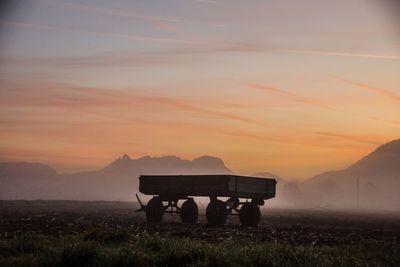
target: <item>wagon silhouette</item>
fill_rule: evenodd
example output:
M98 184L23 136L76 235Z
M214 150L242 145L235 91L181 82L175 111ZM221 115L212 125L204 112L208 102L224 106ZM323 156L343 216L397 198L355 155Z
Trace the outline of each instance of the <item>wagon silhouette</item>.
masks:
M231 175L143 175L139 177L139 191L144 194L153 196L145 206L141 201L137 195L141 208L137 211L145 211L147 222L156 223L161 221L164 213L175 213L180 214L182 222L192 224L197 222L198 216L198 207L193 197L209 197L210 201L206 209L206 216L207 222L211 225L220 226L225 224L228 215L238 215L242 225L247 226L257 226L261 218L260 206L264 205L265 200L275 197L276 187L276 179ZM179 200L183 200L182 205L178 205ZM224 201L217 198L227 198Z

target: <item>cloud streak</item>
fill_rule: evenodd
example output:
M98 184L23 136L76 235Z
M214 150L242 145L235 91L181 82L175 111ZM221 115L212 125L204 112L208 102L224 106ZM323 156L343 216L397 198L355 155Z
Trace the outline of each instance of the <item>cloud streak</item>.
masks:
M356 87L361 89L375 93L381 95L385 97L396 101L400 101L400 94L398 94L389 90L379 87L374 86L364 83L362 83L346 79L337 77L333 77L337 80L343 83L345 83Z
M383 142L373 140L369 138L366 138L362 136L358 136L342 134L329 132L315 132L315 134L323 136L345 139L346 140L353 141L370 145L381 145L382 143Z
M281 50L282 52L293 53L301 54L320 55L332 56L347 57L363 58L378 59L400 60L400 55L385 55L375 54L357 53L343 52L339 51L319 50L310 50L290 49Z
M56 84L52 83L38 84L37 87L41 89L36 90L32 84L17 83L8 81L0 81L1 94L0 104L4 107L23 107L54 108L85 112L95 112L101 108L105 108L109 109L114 108L118 109L123 107L127 108L136 107L155 106L180 110L191 112L205 116L209 118L216 119L230 120L260 126L267 126L267 122L261 121L235 114L217 110L213 110L203 106L194 104L190 100L186 100L168 97L144 95L135 94L128 92L95 88L90 88ZM35 94L31 93L35 90ZM219 106L223 106L222 102Z
M330 110L338 111L336 109L325 104L317 100L312 99L301 96L288 91L283 89L266 85L262 85L251 83L241 83L245 86L262 91L285 97L294 101L297 102L314 106Z
M257 133L246 131L235 130L235 131L222 130L218 130L218 133L228 136L253 140L261 142L278 144L285 145L292 145L310 147L314 147L334 149L346 149L351 150L364 148L364 147L357 145L342 144L327 142L324 140L315 138L307 137L295 137L292 135L283 135L279 136L262 133ZM364 144L371 145L381 144L382 142L375 141L371 140L367 140L362 137L352 136L338 135L326 133L315 132L315 134L326 136L337 137L351 141Z
M317 100L308 98L295 94L283 89L266 85L262 85L251 83L240 83L249 88L250 88L281 96L296 102L321 108L331 111L342 113L356 117L364 117L370 120L381 122L389 124L393 124L397 126L400 125L400 121L384 119L373 116L366 116L362 114L351 112L353 113L348 113L348 112L325 104Z
M93 55L44 58L15 58L3 59L3 63L26 66L31 65L37 66L37 65L54 67L52 66L63 67L93 67L128 66L162 65L177 62L180 56L184 56L200 54L229 53L255 52L262 51L261 47L254 44L236 43L226 44L199 44L181 45L175 48L154 50L138 52L134 51L123 51L107 52Z
M107 8L95 6L92 6L81 4L69 2L64 2L47 0L45 3L59 7L67 9L71 9L89 12L105 15L110 15L116 17L129 18L134 19L138 19L150 22L158 21L159 22L168 22L172 23L181 21L177 17L173 17L154 15L146 14L142 13L138 13L132 10L127 9Z
M196 2L208 4L218 4L218 2L213 0L193 0Z
M53 6L64 9L68 9L101 15L106 15L111 16L115 18L125 18L129 19L142 20L149 23L159 29L165 32L172 32L176 30L176 23L181 21L176 17L171 17L138 13L133 10L125 9L109 8L87 5L69 2L70 3L64 2L47 0L43 3Z
M198 44L202 42L192 40L180 39L166 38L162 38L146 36L124 33L109 32L93 30L85 30L80 28L76 28L56 26L52 26L44 24L30 23L19 22L11 21L4 21L3 19L0 23L6 25L21 28L39 30L46 31L69 32L87 34L91 34L100 36L113 37L127 40L136 41L146 41L166 43L179 43L194 44Z

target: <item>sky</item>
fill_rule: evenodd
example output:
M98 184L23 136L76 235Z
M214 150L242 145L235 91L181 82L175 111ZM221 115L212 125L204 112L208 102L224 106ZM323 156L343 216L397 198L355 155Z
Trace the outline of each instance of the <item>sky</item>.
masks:
M62 173L98 169L125 153L133 157L174 155L189 160L204 155L220 157L230 169L240 174L268 171L291 179L305 179L327 170L345 168L383 143L400 138L400 18L395 15L396 7L389 1L367 0L342 0L332 1L310 0L293 1L283 0L148 0L144 1L122 0L22 0L9 2L1 7L0 32L0 161L23 161L48 163Z

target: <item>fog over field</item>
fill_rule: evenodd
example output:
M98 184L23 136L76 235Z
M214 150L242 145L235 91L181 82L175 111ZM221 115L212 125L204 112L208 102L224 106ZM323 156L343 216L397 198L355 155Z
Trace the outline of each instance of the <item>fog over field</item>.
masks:
M124 155L100 170L66 174L59 173L49 166L38 163L0 163L0 198L4 200L47 200L91 200L136 201L135 195L138 191L138 176L146 174L234 174L221 159L209 156L204 156L191 160L185 160L174 156L156 157L144 157L132 160L128 155ZM276 198L267 201L267 206L274 207L306 208L380 210L400 210L400 147L400 140L395 140L378 147L377 149L343 170L328 171L300 182L295 180L266 172L256 172L251 175L259 177L274 178L278 180ZM199 198L200 202L205 203L209 200Z

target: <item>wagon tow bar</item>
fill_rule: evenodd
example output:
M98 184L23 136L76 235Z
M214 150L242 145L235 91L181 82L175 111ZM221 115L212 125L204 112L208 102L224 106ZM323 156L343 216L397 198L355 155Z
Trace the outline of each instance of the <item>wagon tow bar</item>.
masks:
M134 211L137 211L135 212L145 211L146 209L146 205L144 205L138 196L138 194L136 194L136 198L137 198L139 205L140 203L140 208Z

